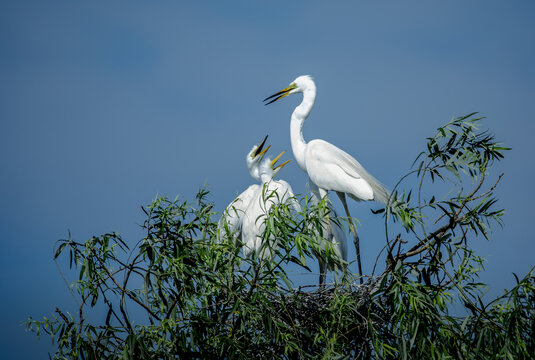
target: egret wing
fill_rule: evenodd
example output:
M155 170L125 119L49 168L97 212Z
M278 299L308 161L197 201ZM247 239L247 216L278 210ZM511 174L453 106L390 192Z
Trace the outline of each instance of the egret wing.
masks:
M256 193L260 188L261 185L255 184L250 186L233 200L226 208L218 224L219 233L225 232L224 227L226 223L229 232L237 237L240 237L244 214Z
M388 192L381 183L368 173L362 165L354 158L346 152L331 144L318 138L308 143L306 164L308 173L311 178L318 186L327 190L334 190L347 193L354 198L355 195L361 200L375 200L386 203L388 196ZM356 188L361 191L355 194L350 190ZM323 183L329 187L322 186Z

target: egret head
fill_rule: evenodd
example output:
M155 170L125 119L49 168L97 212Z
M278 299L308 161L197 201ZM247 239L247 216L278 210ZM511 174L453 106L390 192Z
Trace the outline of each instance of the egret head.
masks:
M281 153L270 162L270 166L273 170L274 174L278 173L283 167L291 161L291 159L288 160L279 165L275 166L276 162L280 159L285 152L286 151L282 151Z
M267 146L264 150L264 146L269 135L266 135L262 142L258 145L253 146L251 150L247 155L246 160L247 167L251 176L256 180L260 181L259 165L265 154L269 149L271 145Z
M276 174L287 164L292 160L290 159L276 166L277 161L282 157L285 152L286 151L282 151L279 155L272 160L269 158L264 159L259 167L259 172L261 179L262 177L264 182L272 178Z
M289 86L282 90L270 96L263 100L265 102L271 100L264 105L268 105L280 99L289 95L301 92L302 93L308 90L315 90L316 88L314 81L312 77L308 75L303 75L296 78Z

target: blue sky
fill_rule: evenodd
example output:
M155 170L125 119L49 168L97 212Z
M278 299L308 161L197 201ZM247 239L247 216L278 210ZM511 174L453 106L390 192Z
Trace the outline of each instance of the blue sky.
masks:
M524 275L534 263L531 230L534 173L532 141L535 115L535 5L529 1L382 1L347 1L328 3L320 1L220 2L119 2L3 1L0 5L0 183L1 283L3 291L0 348L3 359L44 358L51 348L50 341L25 332L20 323L28 317L51 316L56 306L76 309L52 259L52 244L69 233L79 241L108 231L118 231L132 244L142 236L137 224L143 221L140 206L150 203L158 193L192 199L198 188L206 183L218 211L251 183L243 160L250 147L269 133L273 151L290 150L289 116L299 101L297 95L265 108L260 100L288 85L298 75L309 74L315 77L318 91L316 106L304 128L305 139L324 138L352 154L373 174L390 188L405 173L436 128L455 116L477 111L487 117L484 124L512 149L493 173L506 172L497 193L506 212L504 228L493 232L490 244L479 238L475 246L487 260L487 271L483 276L496 294L513 284L512 271ZM365 269L370 267L381 245L364 240L381 237L380 219L370 215L369 204L352 204L351 213L359 218ZM293 161L279 175L291 183L296 193L304 193L306 177Z

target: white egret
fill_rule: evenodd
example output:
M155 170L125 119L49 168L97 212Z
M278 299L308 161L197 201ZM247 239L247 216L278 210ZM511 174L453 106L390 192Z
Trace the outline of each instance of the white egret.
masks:
M242 236L242 241L244 244L244 255L248 258L255 256L262 259L271 256L271 250L275 248L277 244L268 244L264 243L265 221L273 206L282 203L286 203L292 206L294 211L299 212L301 207L295 198L291 187L285 180L274 180L273 177L284 166L291 160L289 160L275 167L275 164L285 152L283 151L272 161L268 158L262 161L259 168L261 180L261 185L256 191L248 206L243 217Z
M329 190L335 191L341 200L349 220L350 229L353 233L359 271L362 276L362 270L360 258L359 240L347 206L345 194L357 201L368 201L375 200L386 204L389 194L382 184L369 174L357 160L339 148L321 139L313 140L307 143L303 138L302 129L304 123L314 106L316 95L316 86L311 76L305 75L297 78L286 88L267 98L263 101L271 100L264 105L270 104L291 94L299 93L303 94L302 102L296 107L291 116L290 128L291 144L294 156L300 168L306 172L313 183L318 186L321 197L325 196Z
M338 215L327 197L326 199L326 203L328 214L321 221L321 234L319 234L319 245L320 249L325 249L330 245L334 251L333 255L346 261L347 261L347 242L344 228L342 223L338 219ZM320 273L320 286L324 285L327 270L334 270L334 265L326 261L322 255L313 251L319 263ZM312 182L310 182L311 192L311 204L318 205L322 199L320 195L319 188ZM318 214L323 218L322 214Z
M251 185L234 199L226 208L218 223L218 241L222 240L228 232L235 239L239 238L241 235L243 216L251 200L254 196L256 191L260 188L261 177L260 176L260 164L265 154L270 147L263 148L268 137L267 135L259 145L254 145L246 157L246 163L250 176L259 183Z

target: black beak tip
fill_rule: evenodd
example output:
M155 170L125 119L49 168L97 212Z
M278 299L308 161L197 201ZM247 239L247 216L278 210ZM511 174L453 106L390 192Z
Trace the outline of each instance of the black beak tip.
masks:
M274 99L270 101L264 104L264 105L268 105L276 101L282 97L280 96L284 94L288 91L286 90L282 90L264 99L263 102L268 101L266 100Z
M276 97L265 103L264 105L268 105L273 103L280 99L283 96L280 96Z
M269 135L270 134L266 135L262 142L261 142L259 146L256 150L254 154L255 157L261 152Z

